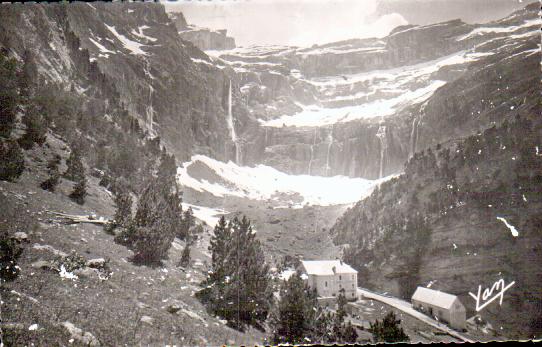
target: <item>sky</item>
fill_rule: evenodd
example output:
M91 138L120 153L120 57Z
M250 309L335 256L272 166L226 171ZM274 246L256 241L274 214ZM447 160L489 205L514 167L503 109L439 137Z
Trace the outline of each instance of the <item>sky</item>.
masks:
M384 37L394 28L400 25L411 24L430 24L458 18L471 23L475 22L480 23L504 17L515 9L525 6L528 0L211 0L182 0L180 1L163 1L167 11L178 11L183 12L189 24L216 29L228 29L228 35L235 38L237 46L262 45L285 45L308 46L353 38Z

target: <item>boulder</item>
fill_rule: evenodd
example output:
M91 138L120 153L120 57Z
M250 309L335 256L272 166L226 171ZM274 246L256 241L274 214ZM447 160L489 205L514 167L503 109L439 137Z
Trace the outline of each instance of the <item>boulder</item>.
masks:
M154 318L145 315L141 317L140 321L147 324L152 325L153 325L154 321Z
M172 314L174 314L178 312L182 308L178 305L176 304L172 304L167 307L167 311Z
M107 261L103 258L94 258L96 259L91 259L86 262L86 266L92 268L98 268L96 269L102 268L104 267Z
M62 326L67 329L73 339L81 343L82 345L94 347L96 346L100 346L100 342L89 332L85 332L70 322L66 321L67 322L62 323Z
M15 232L12 238L21 242L26 241L28 241L28 235L24 232Z
M34 268L39 269L50 270L54 269L54 266L48 261L43 260L39 260L31 264L31 267Z

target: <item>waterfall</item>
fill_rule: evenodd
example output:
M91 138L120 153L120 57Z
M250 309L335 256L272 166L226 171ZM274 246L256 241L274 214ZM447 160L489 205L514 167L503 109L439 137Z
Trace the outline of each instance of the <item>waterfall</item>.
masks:
M316 136L317 128L314 129L313 138L313 142L311 146L310 147L310 157L308 165L308 175L311 175L312 161L313 161L314 147L316 143Z
M228 112L227 121L228 127L230 130L231 140L233 141L235 148L235 163L240 164L240 157L241 155L237 137L235 130L234 123L233 125L232 103L232 84L230 79L229 83L228 100Z
M154 90L151 84L149 84L149 103L146 109L146 118L147 127L149 131L149 135L153 136L154 134L153 123L155 122L153 121L154 115L154 111L152 103Z
M421 105L419 113L419 115L415 116L413 120L413 126L411 134L411 153L410 157L411 157L416 153L420 130L419 129L420 125L425 114L425 107L427 106L427 102L425 102L425 103Z
M379 174L379 178L383 178L383 170L385 155L385 153L387 149L386 126L380 125L376 134L376 136L379 140L380 144L380 161Z
M330 168L329 164L329 160L331 148L333 143L333 125L331 125L331 130L328 136L328 141L329 141L327 150L326 161L326 169L325 176L328 176L328 172Z
M418 126L419 122L417 117L415 116L413 117L412 128L410 138L410 149L409 158L413 157L413 156L416 151L418 132Z
M242 164L242 147L241 143L235 142L235 149L236 153L235 154L235 163L239 165L240 167Z

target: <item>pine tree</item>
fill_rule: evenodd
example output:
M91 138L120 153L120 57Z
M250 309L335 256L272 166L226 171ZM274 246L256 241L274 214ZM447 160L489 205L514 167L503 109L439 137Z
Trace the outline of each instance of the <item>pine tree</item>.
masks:
M48 163L47 165L49 176L45 181L41 182L40 186L42 189L54 192L56 187L60 180L60 174L58 166L59 166L61 159L60 155L55 155Z
M116 189L115 188L114 201L116 205L116 209L114 217L114 222L116 226L127 227L130 223L132 219L132 198L130 194L125 186L121 186Z
M25 167L24 160L24 156L22 151L17 142L13 140L1 141L0 139L0 180L13 181L19 177L23 172Z
M380 342L387 342L391 343L409 341L409 337L405 333L403 329L400 325L400 320L396 318L395 313L392 311L386 315L382 321L376 320L374 323L370 323L370 330L373 336L373 340L375 343Z
M22 121L26 128L24 133L19 140L19 143L23 149L28 150L32 148L34 144L38 144L40 147L46 140L46 135L47 127L45 121L36 105L31 103L27 105Z
M225 217L222 215L214 229L214 234L211 236L209 250L211 252L212 260L211 266L212 270L210 278L211 283L216 283L223 280L226 274L225 265L231 241L231 226L227 225Z
M181 258L179 265L184 268L186 268L189 266L190 260L190 244L187 242L184 248L182 253Z
M150 179L138 202L138 207L134 218L129 227L115 238L116 241L133 249L135 253L133 260L137 263L150 265L158 263L166 256L177 231L180 227L181 217L182 212L180 195L177 188L172 192L172 181L164 180L159 177Z
M302 280L299 273L295 272L288 280L283 282L281 286L277 312L272 316L271 325L273 330L272 343L277 344L289 343L294 344L314 342L314 333L316 330L316 312L317 304L315 292L309 289Z
M20 98L18 94L17 77L17 61L13 58L8 58L6 50L2 49L0 52L0 137L9 138L14 127L16 119L16 113L19 108Z
M259 240L258 242L255 238L250 221L244 215L240 222L234 217L232 239L231 246L232 250L226 260L226 265L229 270L233 269L231 285L227 286L225 296L227 302L235 302L235 306L229 315L229 321L232 326L243 331L245 325L250 325L257 326L267 318L272 300L272 294L270 284L269 268L265 261Z
M215 233L212 238L210 248L212 255L212 270L204 282L205 288L196 295L207 305L210 311L228 321L229 325L242 331L247 325L260 326L268 316L272 299L269 270L264 258L259 241L255 239L250 222L245 216L240 222L236 217L226 226L225 219L221 218L215 229Z
M18 84L19 82L20 95L24 98L31 98L33 95L33 81L37 81L38 73L37 67L35 61L35 57L31 50L25 50L23 53L23 65L19 75Z
M195 219L193 215L193 211L191 207L190 207L185 211L184 211L182 219L180 232L178 236L182 239L186 239L190 233L190 229L195 226Z
M343 342L348 343L355 343L358 337L356 330L350 321L343 327L343 334L342 332L343 338Z
M342 289L338 297L337 302L337 310L336 314L341 322L345 320L344 319L347 315L346 310L346 306L347 302L346 298L344 294L344 289Z
M79 181L84 175L84 167L80 157L79 151L73 149L71 152L66 162L67 168L66 172L64 173L64 177L70 180L75 181Z
M85 197L87 196L86 186L87 182L85 177L84 176L79 178L74 187L73 190L69 196L73 200L79 204L83 205L85 201Z

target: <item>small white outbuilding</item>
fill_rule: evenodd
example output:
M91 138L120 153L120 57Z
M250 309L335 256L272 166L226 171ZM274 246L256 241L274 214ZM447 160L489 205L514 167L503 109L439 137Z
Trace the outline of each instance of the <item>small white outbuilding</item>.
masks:
M466 309L457 296L428 288L422 287L418 287L412 297L412 307L423 312L432 317L434 317L439 321L448 324L455 329L462 330L466 328Z
M347 300L356 300L357 275L357 271L347 264L339 260L317 260L315 261L302 261L302 270L307 276L307 282L310 288L315 288L319 297L324 298L329 298L338 297L341 292L343 292Z

